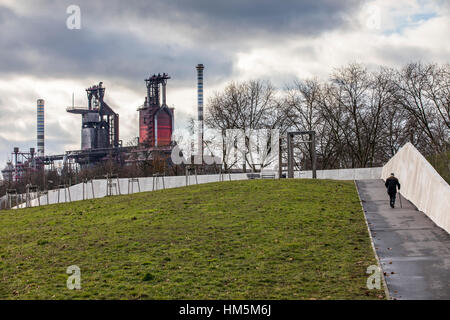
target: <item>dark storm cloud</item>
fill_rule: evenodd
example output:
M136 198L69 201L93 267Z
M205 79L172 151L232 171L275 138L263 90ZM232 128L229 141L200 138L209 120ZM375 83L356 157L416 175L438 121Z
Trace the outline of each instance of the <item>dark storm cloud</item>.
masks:
M0 41L0 72L12 74L30 74L43 77L63 77L76 78L92 76L111 76L130 80L143 79L152 70L156 72L163 70L171 74L177 74L177 79L184 79L192 75L192 67L200 61L208 64L212 70L222 73L231 72L231 66L228 59L219 51L197 52L192 49L182 48L176 44L164 45L157 43L145 42L130 34L106 31L99 32L85 28L76 31L67 29L65 25L66 15L57 15L44 18L40 16L18 17L8 9L0 8L0 26L2 34Z
M109 2L108 9L116 14L130 14L142 19L157 18L164 20L172 24L190 25L199 31L197 35L205 39L211 39L218 40L223 37L235 39L250 38L256 34L262 32L284 36L288 34L316 35L328 30L342 25L346 16L358 8L362 1L356 0L337 1L333 0L317 0L313 1L289 0L278 1L272 0L229 0L225 1L197 0L149 1L140 0L128 1L113 0ZM98 9L102 9L101 5L96 4Z
M232 73L233 54L255 41L279 40L293 34L314 35L344 24L343 15L356 8L359 1L334 1L330 0L302 1L237 0L227 1L114 1L76 1L81 8L82 30L68 30L65 25L67 17L66 8L74 1L40 1L25 15L18 15L9 9L0 6L0 72L11 74L30 74L43 77L64 77L79 78L91 76L115 77L128 81L135 81L146 76L151 72L165 71L173 76L175 85L191 79L193 66L200 62L208 65L209 73L217 78L209 78L212 83ZM133 25L144 28L149 35L147 39L129 32L122 25ZM184 46L170 40L181 37L192 40L192 46ZM153 35L153 26L159 32L164 32L164 42Z

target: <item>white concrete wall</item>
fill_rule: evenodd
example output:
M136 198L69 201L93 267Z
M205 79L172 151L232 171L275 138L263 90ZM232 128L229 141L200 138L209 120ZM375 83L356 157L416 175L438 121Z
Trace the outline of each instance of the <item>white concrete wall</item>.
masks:
M17 204L15 203L21 203L26 201L26 194L18 194L16 195L12 195L11 204L13 207ZM10 203L9 202L8 195L5 195L0 198L0 209L3 208L9 208ZM35 192L31 192L30 195L31 199L33 199L37 197L37 193Z
M40 205L52 204L84 200L93 198L93 193L95 198L101 198L107 196L107 180L93 180L93 187L94 191L92 194L92 187L91 183L85 184L83 190L83 184L79 184L72 186L66 190L62 189L58 190L50 190L48 194L40 197ZM317 179L353 180L358 179L379 179L381 172L381 168L363 168L359 169L317 170ZM164 178L164 185L166 189L196 184L195 176L189 176L186 182L186 176L169 176ZM142 177L139 181L141 192L153 191L153 182L155 186L154 189L157 190L163 189L162 178ZM212 175L197 175L198 184L222 181L221 177L217 174ZM222 174L223 181L248 180L247 175L243 173L237 173L233 174ZM120 195L128 194L128 178L119 179ZM293 173L295 178L312 178L312 171L297 171ZM136 193L138 192L138 185L134 183L132 192L130 183L130 193ZM31 201L31 206L38 206L39 202L37 198ZM115 195L119 193L114 187L111 194ZM17 206L20 208L26 208L26 203ZM117 178L112 182L117 183ZM58 191L59 193L59 202L58 199Z
M384 181L393 172L398 179L401 185L401 194L429 217L440 227L450 233L450 187L446 181L442 178L432 166L411 143L406 143L396 154L383 168L381 177Z
M39 200L34 198L31 202L31 206L38 206L40 200L40 205L52 204L83 200L95 198L102 198L107 196L107 180L102 179L100 180L93 180L92 184L79 184L72 186L66 190L62 189L50 190L48 195L42 195ZM179 187L190 185L198 184L214 182L219 182L221 178L219 175L198 175L197 180L194 175L187 177L185 176L172 176L164 177L164 185L162 177L145 177L139 178L139 183L141 193L142 192ZM118 186L116 178L111 181L116 184L118 189L114 186L111 191L112 195L118 195L119 193L123 195L128 194L128 187L130 187L130 193L135 193L140 192L136 181L132 186L128 178L119 179ZM222 179L226 181L241 180L247 180L246 174L240 173L238 174L223 174ZM27 204L23 203L17 208L25 208ZM59 192L59 201L58 199Z
M373 168L365 168L345 169L323 170L317 170L317 178L320 179L343 180L354 180L375 179L379 179L382 169L381 167L377 167ZM312 171L294 171L294 177L298 178L312 178Z
M6 195L1 197L0 198L0 209L8 207L9 204L7 204L7 197Z

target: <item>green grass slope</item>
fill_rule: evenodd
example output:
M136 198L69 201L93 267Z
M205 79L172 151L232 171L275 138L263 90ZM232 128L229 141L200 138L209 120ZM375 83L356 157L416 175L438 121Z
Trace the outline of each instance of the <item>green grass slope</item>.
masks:
M356 190L352 181L286 180L256 180L216 183L137 194L129 196L120 196L51 206L0 212L0 299L377 299L384 298L383 290L367 290L366 285L368 265L376 264ZM81 268L81 290L68 290L66 268L75 264Z

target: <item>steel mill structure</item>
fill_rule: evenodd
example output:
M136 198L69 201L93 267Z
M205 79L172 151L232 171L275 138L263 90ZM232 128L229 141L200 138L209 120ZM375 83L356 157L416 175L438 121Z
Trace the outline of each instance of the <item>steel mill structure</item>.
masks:
M27 152L21 151L18 147L14 147L13 151L11 154L13 161L8 161L6 167L2 171L3 179L6 181L17 181L23 178L26 174L35 170L39 167L40 161L36 154L35 148L30 148Z
M169 146L172 141L172 134L174 126L174 108L169 108L166 103L166 90L167 80L171 78L167 74L163 73L163 74L154 75L145 80L147 89L147 95L145 98L144 104L138 108L139 116L139 144L150 147L156 147Z
M71 106L66 109L67 112L75 114L79 114L82 116L81 139L81 150L104 149L119 146L119 115L112 110L112 109L104 100L105 89L102 82L87 89L86 89L88 100L88 107L79 107Z
M79 150L67 151L63 154L51 155L45 155L45 140L44 99L37 100L37 153L32 147L29 152L22 152L16 147L11 155L13 160L8 161L7 165L2 173L5 180L20 180L28 170L41 170L47 165L53 166L55 161L63 161L63 165L77 165L81 168L91 166L104 161L111 160L121 165L134 162L145 161L152 161L157 153L160 160L162 154L170 167L170 155L174 146L172 139L174 128L174 109L167 106L166 92L167 82L170 78L168 74L154 74L145 80L146 92L143 105L138 108L139 120L138 136L135 145L129 146L123 146L119 136L119 115L104 101L106 89L101 82L86 89L87 99L87 106L82 107L72 106L66 108L66 112L81 116L81 145ZM197 68L198 74L198 118L203 120L203 65L199 64Z

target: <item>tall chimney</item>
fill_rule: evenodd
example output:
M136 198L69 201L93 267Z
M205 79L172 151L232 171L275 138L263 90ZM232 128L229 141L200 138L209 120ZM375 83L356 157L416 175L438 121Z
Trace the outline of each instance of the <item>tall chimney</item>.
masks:
M203 162L203 75L204 65L199 63L196 67L197 71L197 77L198 83L197 87L198 95L198 119L200 126L199 131L199 148L202 164Z
M162 83L162 106L166 106L166 81L165 79Z
M44 156L45 152L44 147L44 133L45 135L44 128L44 101L43 99L39 99L38 101L37 99L37 156Z

